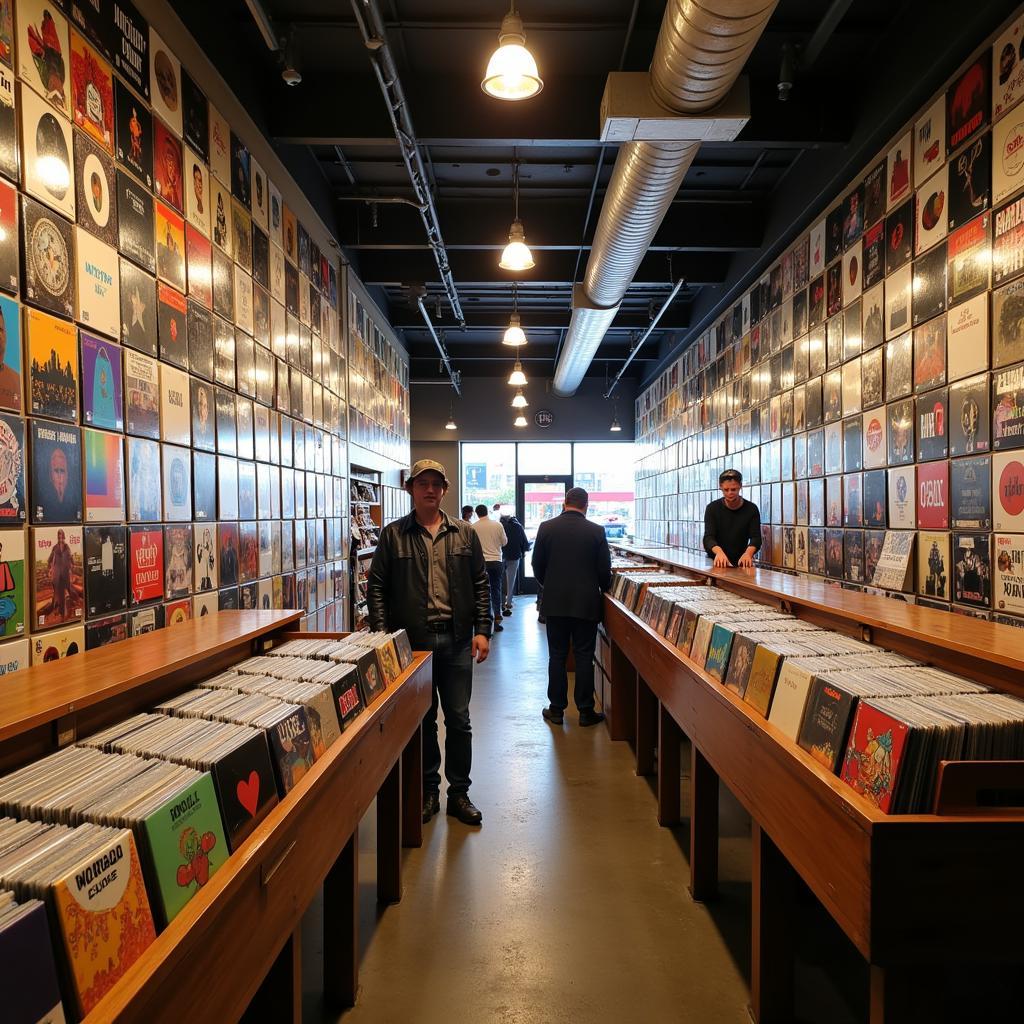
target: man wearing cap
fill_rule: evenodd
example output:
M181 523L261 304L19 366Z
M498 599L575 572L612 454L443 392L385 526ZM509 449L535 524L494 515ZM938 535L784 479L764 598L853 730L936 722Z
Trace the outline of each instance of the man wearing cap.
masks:
M532 562L534 575L543 588L540 600L541 615L545 618L549 652L548 683L549 706L542 710L543 718L553 725L562 725L568 701L567 659L571 640L575 663L574 697L581 726L593 726L604 720L604 714L595 710L593 659L596 645L597 628L603 613L603 594L611 585L610 553L604 528L586 518L589 496L584 488L574 487L566 491L562 515L541 524L535 541Z
M404 486L413 499L413 512L383 528L369 572L367 599L370 625L374 631L406 629L413 647L433 653L433 702L424 720L423 756L424 768L424 823L439 812L441 754L437 734L438 704L445 714L445 773L448 783L447 813L470 825L481 825L482 815L469 798L471 758L470 704L473 662L481 663L488 655L492 625L488 579L480 540L466 522L449 518L439 505L450 484L441 463L422 459L414 464Z

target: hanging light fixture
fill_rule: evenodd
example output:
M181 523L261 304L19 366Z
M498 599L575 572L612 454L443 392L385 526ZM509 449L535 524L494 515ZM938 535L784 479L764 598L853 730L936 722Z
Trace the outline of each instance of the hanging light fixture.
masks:
M454 419L453 408L453 403L450 403L450 412L448 420L444 429L453 431L458 429Z
M504 18L499 33L499 46L489 60L484 79L481 84L484 91L492 97L506 101L517 101L529 98L539 93L543 87L535 59L525 45L525 35L523 23L512 0L510 11Z
M517 387L524 387L527 383L527 379L522 367L521 363L517 357L513 370L508 380L508 384Z
M511 225L508 238L508 243L504 249L498 265L502 269L519 272L531 269L535 266L531 251L526 244L525 233L522 222L519 218L519 162L515 159L513 168L514 184L514 219Z
M528 402L521 390L518 389L511 403L513 408L521 409L528 406Z
M514 421L514 426L520 428L528 426L525 414L524 416L521 412Z
M613 418L609 430L612 432L621 432L621 426L618 420L617 413L617 401L613 403ZM608 364L606 361L605 368L605 398L609 397L610 390L609 385L609 371Z
M513 312L510 318L510 323L503 336L503 344L510 346L517 347L527 344L527 339L525 333L522 328L517 305L517 282L513 282Z
M621 428L622 429L617 417L617 412L613 415L613 419L609 428L611 432L621 432Z

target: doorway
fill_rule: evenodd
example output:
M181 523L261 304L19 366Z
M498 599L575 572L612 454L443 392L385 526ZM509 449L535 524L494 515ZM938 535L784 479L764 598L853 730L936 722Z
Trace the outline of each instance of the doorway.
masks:
M541 522L561 514L566 493L573 485L572 475L518 475L516 479L516 509L530 543L534 542ZM533 574L531 553L527 552L522 562L516 593L537 594L539 587Z

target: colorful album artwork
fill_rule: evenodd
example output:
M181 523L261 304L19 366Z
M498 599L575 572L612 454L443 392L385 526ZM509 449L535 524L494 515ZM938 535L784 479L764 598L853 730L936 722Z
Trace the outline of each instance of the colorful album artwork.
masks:
M120 281L117 251L77 225L74 230L77 274L76 305L76 320L92 329L114 338L120 335L121 318Z
M23 388L21 330L18 306L16 302L5 297L0 297L0 408L14 412L21 412L23 408Z
M232 522L221 522L217 526L219 554L218 560L220 585L230 587L238 586L240 563L239 558L239 524Z
M115 78L116 132L116 159L149 188L153 187L153 120L147 106L138 100L134 93Z
M77 332L74 325L30 308L26 313L31 410L33 414L74 422L78 420L77 388L78 372Z
M20 277L18 212L19 202L18 192L13 185L0 179L0 290L18 294ZM2 66L0 66L0 79L2 79ZM0 104L0 114L2 114L2 104Z
M186 288L186 257L184 219L169 206L158 200L155 205L156 254L157 276L180 292L184 292Z
M70 43L68 21L59 9L45 0L17 0L17 76L55 108L66 116L71 115L71 92L69 78Z
M129 599L132 606L163 598L163 566L164 562L163 531L161 527L134 526L129 528Z
M84 564L82 527L56 526L52 527L37 527L32 530L33 560L33 629L44 629L78 621L83 618L84 600Z
M121 435L86 428L83 433L83 441L85 465L85 521L90 523L123 521L125 517L124 472L124 453Z
M160 421L161 399L159 376L159 366L158 361L126 347L124 351L124 385L126 408L125 420L127 433L155 439L160 438Z
M123 413L124 405L122 379L122 359L120 347L109 341L83 332L81 334L82 362L82 418L85 425L116 431L123 431L124 421Z
M75 313L75 254L73 228L69 223L29 197L22 195L21 231L25 273L24 278L25 297L34 305L70 318Z
M187 302L185 296L180 292L166 284L158 283L156 317L161 359L185 370L189 369L188 356L187 319Z
M94 139L108 152L112 152L114 144L114 111L113 78L110 64L77 32L72 30L70 34L70 64L72 115L75 125Z
M214 305L213 292L213 250L210 240L189 223L185 229L186 247L186 259L189 297L195 299L208 309L212 309Z
M164 526L164 595L166 600L179 600L192 592L192 529L190 525Z
M24 634L27 620L27 588L25 554L25 532L19 529L0 531L0 637L5 639Z

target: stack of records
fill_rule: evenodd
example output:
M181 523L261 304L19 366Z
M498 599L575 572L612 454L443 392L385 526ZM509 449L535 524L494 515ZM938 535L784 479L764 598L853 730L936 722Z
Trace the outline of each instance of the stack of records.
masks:
M0 890L0 989L3 993L5 1021L9 1024L61 1024L65 1019L54 957L54 950L44 902L33 898L20 903L9 890Z
M816 760L831 771L836 772L846 746L851 718L860 699L875 697L922 697L941 694L968 693L986 693L988 688L976 682L922 666L877 666L872 668L849 669L815 678L810 687L797 743Z
M185 765L211 774L229 848L235 850L279 801L266 733L243 725L194 719L173 718L158 714L140 714L83 740L81 746L119 753L129 753Z
M10 890L20 903L38 899L49 904L51 920L60 938L61 975L66 979L64 1001L78 1017L89 1013L155 939L155 926L131 830L87 824L75 828L65 825L5 819L0 820L0 888ZM5 1015L9 996L5 990Z
M842 778L880 810L889 813L930 813L934 808L938 765L941 760L1019 760L1024 758L1024 701L1002 693L965 693L917 697L862 699L858 705L842 767Z

